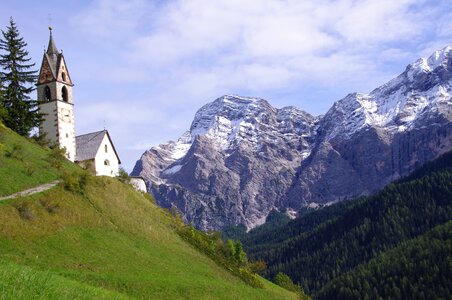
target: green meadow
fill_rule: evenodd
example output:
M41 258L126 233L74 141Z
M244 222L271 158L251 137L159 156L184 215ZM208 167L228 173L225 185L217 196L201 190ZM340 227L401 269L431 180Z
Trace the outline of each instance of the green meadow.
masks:
M172 226L173 217L155 204L150 196L136 191L130 186L114 178L94 177L69 162L57 160L53 150L38 145L17 135L0 124L0 195L6 195L57 179L62 180L59 185L47 191L26 197L0 201L0 299L207 299L297 299L296 295L260 278L264 285L263 289L251 287L181 239Z

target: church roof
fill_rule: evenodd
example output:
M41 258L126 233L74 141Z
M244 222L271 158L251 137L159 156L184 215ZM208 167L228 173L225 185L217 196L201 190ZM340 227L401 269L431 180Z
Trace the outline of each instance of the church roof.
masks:
M76 136L76 156L75 161L82 161L94 159L100 147L105 135L107 135L115 154L118 158L118 162L121 163L113 143L111 139L107 130L104 130L96 132L90 133L78 136Z
M44 54L44 56L43 65L41 67L40 74L41 74L45 59L47 61L51 71L53 78L53 80L57 79L58 75L58 69L59 71L61 65L64 60L63 53L58 51L58 48L56 47L54 39L52 33L52 29L53 28L49 27L50 33L48 46L47 50ZM66 69L66 74L69 78L68 82L71 86L72 84L72 80L71 82L70 76L67 70ZM48 80L44 79L42 80L38 80L38 84L43 83L44 83L43 80L46 81Z
M50 32L50 36L49 41L48 48L46 52L47 54L51 55L55 54L59 54L58 50L56 46L52 35L52 30L50 26L49 28Z
M52 30L49 26L50 34L48 48L45 54L46 57L50 65L54 78L56 78L62 54L60 53L56 47L53 37L52 32Z

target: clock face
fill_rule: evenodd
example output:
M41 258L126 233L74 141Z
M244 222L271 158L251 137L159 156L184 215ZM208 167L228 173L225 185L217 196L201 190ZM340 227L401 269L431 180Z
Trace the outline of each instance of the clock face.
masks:
M62 107L61 112L62 120L66 122L70 122L71 120L71 111L69 109L63 108Z

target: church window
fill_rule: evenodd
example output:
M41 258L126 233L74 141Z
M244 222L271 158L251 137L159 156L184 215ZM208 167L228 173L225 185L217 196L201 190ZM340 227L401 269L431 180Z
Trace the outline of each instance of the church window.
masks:
M105 150L105 153L108 153L108 146L106 145L104 146Z
M50 101L51 99L51 91L48 85L47 87L46 85L45 90L45 100Z
M62 90L62 97L63 101L68 102L68 94L67 89L64 85L63 87Z
M106 166L109 166L110 164L109 160L106 159L104 162L105 167Z
M62 80L65 81L66 81L66 75L63 71L62 73Z

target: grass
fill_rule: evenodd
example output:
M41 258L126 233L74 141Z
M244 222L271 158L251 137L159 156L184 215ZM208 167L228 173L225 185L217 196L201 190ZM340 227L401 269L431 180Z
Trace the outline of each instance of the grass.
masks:
M53 299L57 300L62 299L131 299L118 293L91 286L43 271L37 271L31 268L10 263L0 262L0 299Z
M62 169L57 167L52 159L54 156L52 150L30 142L10 130L0 123L0 196L4 196L54 180L60 178L62 174ZM64 169L72 171L78 167L64 160L63 165Z
M64 183L53 189L27 197L0 202L0 293L7 299L51 298L62 299L134 298L139 299L297 299L295 295L261 278L265 289L252 288L183 241L172 229L172 217L142 194L113 178L88 177L79 188L70 191ZM16 136L7 138L6 147L11 147L10 143L21 142L33 161L40 161L32 155L45 157L47 149L34 150L35 146ZM39 179L22 177L22 186L32 185L46 178L59 177L61 173L52 173L47 177L39 175ZM72 176L82 178L80 169L69 166ZM4 166L15 167L13 163L0 166L2 175L13 170L4 170ZM16 159L3 157L2 162ZM6 190L1 181L0 190Z

